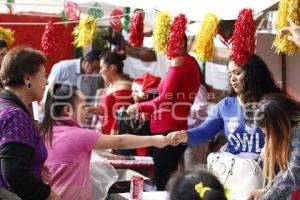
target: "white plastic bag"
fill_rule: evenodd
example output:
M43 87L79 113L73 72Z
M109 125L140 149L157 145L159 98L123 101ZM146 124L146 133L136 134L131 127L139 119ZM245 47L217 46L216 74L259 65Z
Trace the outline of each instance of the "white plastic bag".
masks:
M109 188L115 183L118 178L118 175L115 169L112 165L110 165L108 161L95 152L92 152L90 166L90 173L92 182L92 186L93 200L103 200L106 198Z

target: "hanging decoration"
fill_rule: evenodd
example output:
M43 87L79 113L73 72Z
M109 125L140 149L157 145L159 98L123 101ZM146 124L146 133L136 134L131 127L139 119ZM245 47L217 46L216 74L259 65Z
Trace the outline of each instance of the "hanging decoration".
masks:
M213 57L214 43L214 37L216 33L219 21L219 20L215 14L209 14L207 15L206 15L204 20L198 33L196 40L196 42L193 49L198 59L199 59L204 62L207 61L211 61Z
M96 19L102 18L104 14L104 13L101 9L101 5L97 3L96 2L93 6L93 8L92 8L88 11L88 15L89 15L95 18Z
M228 48L232 41L232 37L233 33L235 20L220 20L217 31L217 33L221 42Z
M5 4L7 8L9 14L13 14L13 12L15 0L6 0L6 3Z
M168 38L169 36L171 21L171 16L168 12L162 11L157 16L155 20L155 23L153 31L154 43L154 49L158 52L162 54L165 54L167 51Z
M173 22L171 25L170 30L170 34L168 40L167 52L167 56L170 58L174 58L178 56L179 56L182 44L185 34L187 20L184 14L179 14L179 15L175 17Z
M120 9L116 8L117 9L112 10L111 14L110 23L111 27L117 31L117 32L121 32L122 30L122 25L121 20L123 13Z
M127 31L129 30L130 20L130 15L129 17L130 11L130 7L125 7L123 10L124 17L123 15L122 20L122 29Z
M247 60L250 55L254 53L255 47L255 40L256 24L253 18L253 10L249 9L244 9L242 10L241 10L235 24L232 41L232 53L231 57L236 64L241 67Z
M96 36L97 27L97 23L95 19L91 16L86 16L85 18L81 19L79 25L76 26L73 32L74 37L75 35L75 39L74 43L76 47L85 47L91 44L94 40Z
M299 18L300 17L299 12L299 4L298 0L282 0L279 2L279 6L276 25L277 33L274 40L273 45L272 47L275 48L275 52L278 53L283 53L288 55L292 54L298 50L298 47L292 42L288 40L288 38L289 34L288 34L281 38L280 35L280 30L286 26L289 26L288 18L289 19L295 23L296 25L300 25Z
M43 52L47 55L49 55L53 53L57 50L58 39L57 39L55 30L52 22L49 22L46 26L41 41L41 48Z
M80 20L80 16L81 12L79 7L78 4L74 3L75 2L70 2L67 0L65 0L64 5L64 15L67 19L71 21L74 20Z
M0 39L1 39L8 43L8 44L12 44L15 40L14 33L11 29L4 28L0 26Z
M143 30L144 32L144 23L143 25L144 17L144 13L140 11L136 11L133 16L130 23L130 30L129 43L131 46L139 48L140 47L143 45L144 35Z

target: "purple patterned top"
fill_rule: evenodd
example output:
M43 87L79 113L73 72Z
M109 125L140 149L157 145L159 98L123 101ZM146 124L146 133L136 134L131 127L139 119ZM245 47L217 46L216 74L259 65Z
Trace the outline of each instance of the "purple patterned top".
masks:
M41 179L41 170L45 161L47 158L47 151L45 146L44 141L30 116L24 111L21 108L13 106L6 106L0 109L0 146L7 143L12 142L19 142L28 145L34 149L35 153L32 164L33 175L37 178ZM0 172L0 187L7 185L3 181L2 176ZM0 103L7 103L8 101L0 98ZM0 168L1 171L1 165Z

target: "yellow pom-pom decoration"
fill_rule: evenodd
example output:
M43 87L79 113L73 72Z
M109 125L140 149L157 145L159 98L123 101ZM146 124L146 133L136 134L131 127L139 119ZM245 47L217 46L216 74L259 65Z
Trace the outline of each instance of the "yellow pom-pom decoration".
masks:
M91 16L84 17L86 18L81 19L79 25L77 25L73 32L74 37L75 35L75 39L74 43L76 47L85 47L91 44L94 40L96 38L97 24L96 20Z
M9 44L11 44L15 41L14 34L14 33L11 29L7 29L0 26L0 39L4 40L5 41Z
M289 25L288 19L291 19L296 25L300 25L299 18L300 17L298 11L299 5L298 0L281 0L279 4L279 6L276 25L277 33L273 43L273 48L275 48L275 52L278 53L283 53L288 55L292 54L298 50L298 47L292 42L288 40L288 34L281 38L280 35L281 29Z
M199 31L197 35L196 41L193 49L198 59L205 62L206 61L211 61L213 57L214 45L214 37L216 33L219 22L219 20L215 14L207 14L205 18Z
M157 16L155 20L154 31L153 29L154 45L154 49L158 52L162 54L165 54L167 50L168 38L170 30L171 19L171 15L168 12L162 11Z

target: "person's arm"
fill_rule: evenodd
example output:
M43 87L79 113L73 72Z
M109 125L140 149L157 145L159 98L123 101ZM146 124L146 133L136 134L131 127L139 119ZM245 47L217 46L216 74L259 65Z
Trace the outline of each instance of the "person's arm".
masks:
M11 142L3 145L0 150L1 170L2 175L4 180L8 185L12 192L18 195L20 198L25 199L46 200L50 196L51 190L50 186L45 184L42 180L35 177L32 172L32 161L35 153L33 148L27 145L17 142Z
M285 199L292 193L295 186L300 184L300 128L298 128L295 133L294 138L292 142L292 149L290 157L290 161L288 165L289 168L282 172L277 175L274 180L270 188L268 188L266 193L265 194L261 199L262 200Z
M139 136L127 134L119 135L105 135L103 134L97 141L95 145L94 146L95 149L107 149L111 148L116 149L133 149L143 147L154 146L160 148L162 148L169 144L165 136L160 135L150 136Z
M283 37L287 34L291 34L292 35L288 36L288 39L293 42L299 47L300 47L300 26L298 26L293 22L290 20L288 20L290 25L291 26L285 27L281 30L281 37Z
M184 74L184 68L182 60L177 60L179 61L174 61L174 63L170 67L167 75L164 80L164 85L161 91L160 92L159 96L150 101L145 102L136 104L136 108L138 112L142 112L151 113L155 110L159 109L159 107L164 105L164 104L168 105L172 105L172 104L177 93L179 87L182 81L182 77Z
M167 136L172 145L176 145L179 143L187 143L191 145L204 143L215 136L218 132L222 130L224 126L224 122L221 116L220 115L219 106L223 103L219 103L214 107L213 111L203 123L197 127L190 129L186 131L185 130L172 132Z
M85 109L87 113L91 113L97 115L103 115L104 111L102 107L100 106L98 107L86 107Z
M152 49L144 47L137 48L133 47L126 41L125 42L125 51L127 55L132 57L135 58L139 59L144 62L155 62L157 60L155 51L152 50Z

